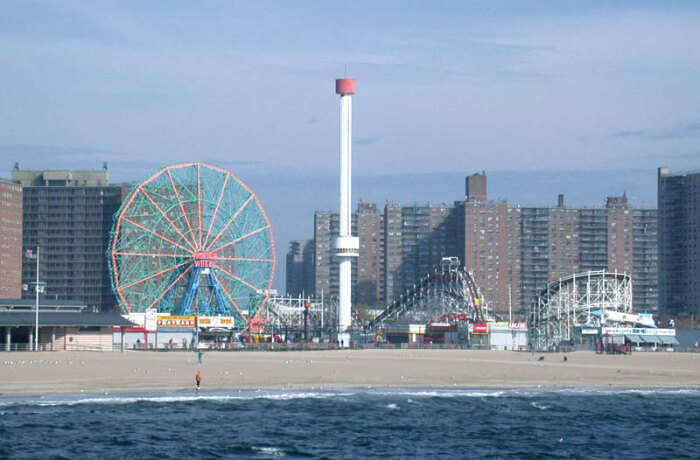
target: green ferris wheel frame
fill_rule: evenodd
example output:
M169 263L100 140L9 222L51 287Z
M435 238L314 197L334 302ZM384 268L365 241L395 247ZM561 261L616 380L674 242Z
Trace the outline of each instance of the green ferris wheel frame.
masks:
M258 315L269 296L276 263L275 247L271 224L256 194L230 171L202 163L194 162L165 167L131 190L116 215L107 254L113 290L123 311L127 313L142 312L155 308L158 312L176 315L207 315L234 316L236 327L243 328Z

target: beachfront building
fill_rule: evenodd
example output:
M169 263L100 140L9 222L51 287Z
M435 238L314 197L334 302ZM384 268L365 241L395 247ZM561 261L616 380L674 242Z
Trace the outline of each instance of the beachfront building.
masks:
M512 315L523 317L536 300L539 292L551 282L584 271L604 271L632 274L635 312L657 312L657 214L655 209L632 209L625 195L608 197L604 207L572 208L565 205L564 195L559 195L556 206L536 207L513 206L504 201L488 201L486 173L478 173L466 178L465 199L452 205L401 206L393 204L385 205L383 216L372 204L362 203L354 216L355 230L361 242L360 256L353 266L353 301L373 299L367 292L376 293L377 303L388 305L439 264L442 257L457 257L467 270L472 273L491 311L503 316ZM332 236L337 233L337 214L315 213L314 280L316 297L322 292L332 295L337 291L337 263L332 256Z
M306 240L302 241L291 241L289 250L286 256L286 294L294 296L300 295L305 296L313 295L314 288L313 283L313 258L314 244L313 240Z
M520 209L509 207L506 201L489 201L487 197L487 178L485 173L478 173L466 178L465 201L457 204L456 209L463 226L462 231L456 235L460 242L460 252L458 256L463 262L466 269L474 274L474 278L488 304L490 310L499 313L508 312L513 305L518 308L521 295L519 282L521 266L520 246L522 242L519 238L521 215Z
M700 172L670 174L669 168L658 168L658 229L659 295L660 312L666 316L696 320L700 315Z
M353 304L371 307L385 305L438 265L443 257L461 255L459 240L453 236L459 234L460 220L455 208L447 205L420 205L408 206L386 205L382 215L378 212L375 204L361 202L353 216L353 233L360 238L359 256L352 269ZM338 295L338 266L333 254L332 242L338 231L338 214L316 212L314 220L314 253L315 295Z
M106 252L114 215L119 208L125 191L122 186L109 186L109 172L106 166L99 171L41 170L35 171L21 170L17 164L12 173L12 180L23 188L23 251L24 259L22 271L22 284L31 287L36 278L36 248L40 246L39 281L45 283L44 296L51 299L84 303L91 308L101 310L112 310L116 304L107 268ZM22 296L33 299L34 293L27 289Z
M110 351L122 348L124 341L113 341L113 327L131 327L135 325L115 312L95 312L86 305L79 302L50 300L41 298L37 315L35 300L25 299L0 299L0 351L58 351L62 350L75 351ZM35 337L37 321L39 326L39 337Z
M314 293L320 296L338 296L339 288L339 276L338 263L333 256L334 252L333 240L339 233L339 221L338 214L327 212L316 212L314 216ZM352 264L353 270L353 275L355 274L356 264ZM353 293L355 289L355 284L353 281ZM353 215L353 224L355 220L355 215ZM354 230L352 234L356 234Z
M460 257L460 241L455 236L460 234L460 220L455 208L444 204L438 205L423 205L405 206L387 205L384 212L385 228L384 238L385 246L384 258L386 262L385 271L386 289L382 299L385 305L411 287L421 278L438 266L444 257Z
M633 266L632 270L633 280L633 306L636 311L645 312L659 312L658 281L658 226L657 209L633 209Z
M564 195L559 195L557 207L522 208L520 241L521 247L521 285L523 304L525 308L535 302L539 291L550 282L577 272L603 270L631 274L634 281L634 307L636 311L654 312L657 308L656 280L657 266L655 237L656 233L656 209L631 209L627 198L624 194L616 197L607 197L605 208L567 208L564 203Z
M356 211L352 215L352 234L357 236L360 242L359 257L352 261L351 279L352 283L352 303L368 306L373 306L383 301L385 285L383 276L384 258L384 216L378 213L375 204L360 202ZM336 257L333 242L339 233L339 221L338 214L325 212L316 212L314 218L313 263L313 291L306 293L317 297L326 296L337 296L339 291L339 282L338 261Z
M0 179L0 274L0 298L21 298L22 272L22 187L8 180Z

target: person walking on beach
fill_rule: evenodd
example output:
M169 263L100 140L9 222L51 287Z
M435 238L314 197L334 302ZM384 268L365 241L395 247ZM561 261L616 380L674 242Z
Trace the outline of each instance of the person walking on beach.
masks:
M202 377L201 371L198 371L195 377L196 387L197 392L200 388Z

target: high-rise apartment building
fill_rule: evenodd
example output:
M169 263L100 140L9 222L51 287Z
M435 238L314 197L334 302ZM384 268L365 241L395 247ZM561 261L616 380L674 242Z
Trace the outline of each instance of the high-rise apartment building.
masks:
M118 211L123 195L122 186L109 186L109 173L106 167L100 171L70 171L66 170L22 171L16 166L11 179L23 187L23 249L33 251L40 245L40 280L46 283L45 295L53 299L78 301L102 310L111 310L117 304L111 289L106 257L114 214ZM36 259L25 259L22 272L22 282L28 284L34 282L36 274ZM32 292L25 292L26 297L32 296Z
M393 293L387 292L383 297L383 302L388 304L398 293L402 293L419 279L439 265L442 257L460 257L458 239L454 237L461 232L458 226L459 219L454 207L443 205L410 206L398 207L386 205L385 210L385 221L394 220L393 224L387 227L387 231L384 237L388 247L396 251L392 266L389 270L396 271L398 275L392 284Z
M334 256L334 249L333 240L339 233L339 215L326 212L317 212L314 216L314 294L317 296L337 296L339 291L339 277L338 262ZM356 269L357 264L353 264L353 269Z
M626 195L608 198L604 208L566 208L563 195L559 195L557 205L549 207L519 207L487 199L487 176L483 173L466 177L465 199L452 206L408 206L386 205L383 216L378 214L374 205L362 203L353 217L356 231L361 241L360 257L353 265L353 302L372 304L374 299L380 300L377 304L388 303L440 263L442 257L458 257L468 271L472 272L491 310L502 315L509 311L525 313L549 282L587 270L604 270L629 273L633 276L634 308L638 311L655 311L657 307L656 280L656 210L630 209ZM315 283L317 296L321 287L332 295L337 289L337 264L332 259L332 238L337 232L337 215L317 213L315 217Z
M359 304L375 306L383 297L384 289L384 277L382 276L384 263L384 216L378 213L376 205L374 204L360 202L355 216L355 231L360 241L359 256L353 263L356 267L356 284L353 289L353 301Z
M383 214L379 214L374 204L359 203L357 210L353 215L353 231L360 239L359 256L352 267L353 303L371 306L383 305L405 290L421 276L430 271L446 256L460 256L457 239L453 237L459 230L456 209L447 205L405 206L386 205ZM337 262L333 258L332 242L338 231L338 215L329 213L315 213L315 234L315 294L320 296L321 288L326 295L337 295L338 287Z
M658 284L658 254L657 209L633 209L633 267L632 271L633 277L633 303L635 311L646 312L655 312L659 310Z
M464 251L458 255L467 270L473 273L474 277L491 309L498 311L508 311L509 306L514 302L517 307L520 296L518 277L519 270L518 263L519 257L518 253L519 241L517 237L520 218L519 211L510 209L506 202L493 202L487 200L486 174L476 174L466 178L465 202L456 207L463 215L460 220L464 224L463 230L456 235L462 236Z
M629 209L627 197L624 195L620 197L608 197L606 204L607 216L607 252L608 258L606 267L608 271L614 272L633 273L633 244L634 240L633 211Z
M403 223L401 207L394 205L386 205L384 211L384 259L385 263L383 269L384 284L385 288L383 298L385 302L398 296L403 292L404 281L403 276L403 271L401 270L403 257L401 237L402 233Z
M313 258L314 250L314 244L313 240L306 240L304 241L294 241L290 242L290 247L286 257L286 294L295 296L299 295L308 296L313 296L314 292Z
M696 319L700 316L700 172L673 174L666 168L658 168L658 239L659 281L659 303L661 312L669 316Z
M655 300L656 285L655 280L656 268L655 247L653 240L656 230L656 210L630 210L626 196L608 197L605 208L565 208L563 195L560 194L557 207L522 208L520 241L521 245L521 275L522 307L527 308L535 301L540 291L550 282L581 271L598 270L631 274L633 281L633 305L636 311L655 311L657 307Z
M0 179L0 298L9 299L17 299L21 297L22 273L22 200L23 195L21 186L8 180Z

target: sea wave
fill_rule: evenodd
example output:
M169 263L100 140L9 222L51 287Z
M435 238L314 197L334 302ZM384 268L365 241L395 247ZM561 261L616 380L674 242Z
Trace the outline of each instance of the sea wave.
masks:
M346 399L355 396L378 397L395 397L416 399L429 398L535 398L551 395L574 396L597 395L595 396L641 395L645 396L664 395L700 396L700 389L616 388L607 389L593 388L562 388L558 389L544 388L498 389L408 389L404 388L378 389L374 388L337 391L277 390L242 390L234 393L228 392L213 392L190 394L167 393L163 394L137 394L69 395L38 397L23 397L0 399L0 407L21 405L26 406L68 406L86 404L124 405L145 402L157 404L167 404L198 401L219 402L261 399L276 401L307 399L327 399L331 398Z

